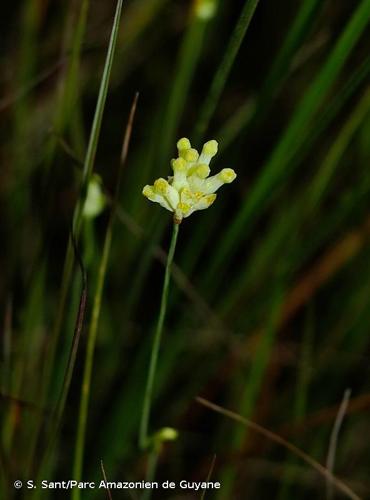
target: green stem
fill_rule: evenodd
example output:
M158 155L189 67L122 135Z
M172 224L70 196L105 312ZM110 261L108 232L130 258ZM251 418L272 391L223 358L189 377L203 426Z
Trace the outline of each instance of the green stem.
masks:
M78 481L82 479L82 474L88 412L91 382L95 348L105 280L108 262L112 241L113 227L119 196L123 168L126 162L131 135L133 122L137 104L138 94L136 94L132 104L131 110L125 132L123 143L114 199L109 218L106 231L102 255L98 271L97 281L86 349L86 355L82 382L78 424L73 469L73 477ZM75 488L72 492L72 500L79 500L81 496L81 489Z
M81 480L86 432L86 428L90 391L92 371L97 333L101 307L102 296L109 254L111 245L112 231L112 224L110 221L108 228L104 244L102 257L98 273L97 284L92 313L92 316L88 333L88 337L81 393L81 397L76 444L73 471L73 476L77 481ZM74 488L72 495L72 500L79 500L80 496L80 489Z
M161 446L157 447L154 447L151 451L148 458L147 472L145 480L147 482L153 482L156 474L158 459L161 449L160 451ZM148 489L145 489L143 494L141 500L150 500L152 495L152 491L151 488L146 488Z
M155 376L163 328L166 313L169 289L170 273L176 246L177 239L179 228L179 224L174 222L171 242L166 265L161 301L160 309L157 326L155 331L151 353L150 362L146 385L139 434L139 442L140 448L145 449L148 445L148 430L153 390Z
M117 0L116 10L111 33L102 77L90 135L88 147L85 158L82 175L80 194L74 209L73 218L73 232L77 242L83 221L83 208L85 203L88 185L92 175L93 171L105 105L116 46L121 16L123 0ZM48 383L54 362L59 339L63 324L64 313L67 303L68 294L74 263L74 252L71 238L69 238L66 254L62 278L60 298L54 326L49 354L46 364L44 380Z

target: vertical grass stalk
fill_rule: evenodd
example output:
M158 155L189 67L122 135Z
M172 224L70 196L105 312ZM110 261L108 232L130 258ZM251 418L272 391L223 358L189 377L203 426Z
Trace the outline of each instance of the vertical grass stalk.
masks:
M92 174L93 170L105 104L108 91L108 87L118 35L123 0L118 0L112 29L103 73L94 117L87 151L84 163L80 195L75 208L73 218L73 230L76 240L78 240L82 221L82 212L86 197L87 187ZM73 268L74 258L74 253L71 239L69 239L65 260L61 288L61 293L53 334L49 357L47 364L45 381L49 378L50 369L54 363L55 353L62 326L68 291Z
M107 267L111 246L113 230L113 224L117 207L123 167L126 162L134 115L135 114L138 95L136 93L131 109L129 120L126 128L116 186L115 195L108 222L105 237L102 255L99 267L96 287L87 343L82 385L75 453L73 471L73 476L77 481L81 481L85 441L87 420L94 355L99 320L101 308L102 297ZM80 491L77 487L73 492L72 496L73 500L80 500Z
M58 136L63 134L69 125L72 129L74 124L72 119L74 108L77 104L80 89L79 84L79 73L81 62L81 54L84 36L86 29L87 18L90 4L90 0L83 0L80 7L77 20L72 8L72 14L67 15L66 24L66 31L70 31L71 24L77 23L76 28L73 32L72 36L66 36L67 40L63 49L63 53L64 57L69 57L68 63L65 72L65 78L61 81L58 93L55 113L53 119L53 128ZM57 143L57 135L51 135L46 150L45 161L48 172L54 159ZM72 38L70 42L69 38Z
M140 448L144 449L149 445L148 430L154 383L157 364L164 322L166 314L168 298L170 277L171 268L174 256L179 229L179 224L174 222L172 236L166 264L165 274L162 292L159 316L153 340L149 368L146 385L139 433L139 442Z
M205 32L209 19L205 20L199 17L193 9L189 24L186 29L181 46L177 62L175 73L175 77L171 83L171 92L164 112L163 123L163 130L161 126L161 135L159 161L164 163L168 156L175 138L179 122L185 107L191 84L195 73L202 49Z
M102 295L111 243L112 233L109 225L107 231L101 260L98 273L97 286L94 298L92 316L88 333L88 337L82 385L79 415L77 433L76 445L73 470L73 476L77 481L81 481L82 473L83 460L85 441L87 416L91 382L91 378L98 325L101 307ZM73 500L80 500L80 490L75 488L72 495Z
M244 6L238 21L232 34L221 63L218 68L215 75L201 111L195 131L195 142L199 143L207 129L208 125L216 107L232 67L249 26L259 2L259 0L247 0Z
M238 236L243 233L244 239L257 220L256 213L261 214L271 200L271 193L279 184L290 167L289 163L304 145L306 138L305 130L314 127L313 120L324 100L370 20L370 0L363 0L355 10L338 38L325 63L309 88L302 98L281 138L255 182L238 214L228 228L210 261L204 279L203 287L207 287L212 279L214 289L217 289L216 281L222 282L223 272L217 272L225 258L231 258L239 241Z

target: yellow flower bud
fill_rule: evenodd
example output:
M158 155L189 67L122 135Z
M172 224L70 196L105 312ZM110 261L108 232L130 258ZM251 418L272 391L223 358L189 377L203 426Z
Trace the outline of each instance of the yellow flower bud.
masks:
M200 164L196 169L195 174L196 175L202 179L204 179L208 177L210 173L210 169L208 165L204 164Z
M150 197L153 197L154 193L152 186L148 185L144 186L144 187L142 191L142 194L146 197L150 199Z
M196 149L190 148L192 149L184 150L186 151L181 151L181 155L187 162L192 163L197 161L199 156L199 154Z
M221 179L224 183L230 183L236 178L236 174L234 170L229 168L224 168L219 174L219 175Z
M188 138L181 138L177 143L177 147L179 151L186 150L191 148L191 146L190 142Z
M172 167L174 171L183 172L181 171L186 171L187 167L187 161L180 157L173 160L172 161Z
M158 194L165 195L167 192L168 187L168 183L165 179L161 178L158 178L154 183L154 189Z
M217 154L218 150L218 144L216 140L210 140L204 144L202 151L202 154L204 154L208 156L213 157Z

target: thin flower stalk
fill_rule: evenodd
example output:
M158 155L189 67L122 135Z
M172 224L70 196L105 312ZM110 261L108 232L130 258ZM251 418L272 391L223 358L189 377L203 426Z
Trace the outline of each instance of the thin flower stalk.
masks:
M232 182L236 177L236 173L231 168L225 168L215 175L210 177L210 162L218 152L218 141L212 140L205 143L200 154L196 149L192 148L189 139L183 138L177 142L178 156L170 162L174 174L166 179L162 178L157 179L153 185L146 185L143 189L143 195L151 201L159 204L167 210L173 212L173 228L171 241L167 259L158 320L154 335L150 358L149 368L145 390L142 414L139 433L139 444L142 449L153 447L158 440L155 435L151 438L148 431L156 372L163 329L167 307L171 269L175 252L180 223L195 212L210 207L217 197L216 192L222 185Z

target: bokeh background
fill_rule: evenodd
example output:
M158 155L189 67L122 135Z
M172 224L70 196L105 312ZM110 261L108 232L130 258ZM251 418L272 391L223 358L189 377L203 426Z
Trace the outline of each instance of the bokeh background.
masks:
M1 499L31 498L31 492L14 492L13 480L35 478L49 449L45 479L72 479L82 381L87 342L113 193L116 186L123 133L135 92L140 92L128 158L125 164L108 259L95 349L84 451L83 480L101 480L101 459L109 480L143 480L147 470L147 454L138 449L137 436L152 337L157 318L166 256L171 230L171 215L142 197L142 186L168 174L177 139L186 135L198 149L211 137L219 141L219 153L211 164L216 171L229 166L238 173L237 181L223 189L212 209L196 213L181 224L156 383L151 428L174 427L180 432L176 441L162 445L156 473L157 480L206 480L215 455L212 479L222 481L220 493L208 492L204 498L237 499L299 499L336 497L317 472L278 445L194 401L200 395L276 432L325 466L329 448L335 452L334 472L362 498L369 498L370 318L370 112L369 0L196 1L132 0L125 1L94 166L107 206L94 218L83 218L76 243L75 262L63 308L60 303L64 264L75 206L81 199L82 171L116 6L114 0L23 0L2 4L1 27L0 233L1 361ZM79 312L84 324L61 424L53 435L53 424ZM200 492L154 492L153 498L196 499ZM345 414L333 449L329 439L341 405ZM84 288L79 257L87 274L87 305L83 311L78 305ZM34 498L66 498L71 492L38 491ZM104 491L83 491L82 498L103 498ZM113 498L131 498L124 492L112 491Z

